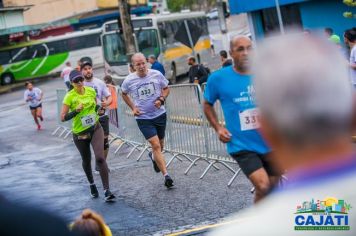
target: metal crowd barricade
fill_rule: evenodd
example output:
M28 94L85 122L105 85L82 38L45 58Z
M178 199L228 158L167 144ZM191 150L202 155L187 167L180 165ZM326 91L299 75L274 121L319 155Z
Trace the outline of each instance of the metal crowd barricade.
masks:
M128 105L121 98L122 92L120 88L118 91L118 118L122 135L119 136L122 142L119 146L115 151L115 154L125 145L131 146L132 148L130 152L128 153L127 158L129 158L134 151L137 150L141 151L137 159L138 162L144 153L144 152L148 150L149 146L148 146L144 137L141 133L138 127L134 116L133 115L132 111Z
M207 139L209 144L208 146L209 150L207 151L208 155L208 158L213 161L212 162L205 170L201 177L199 178L203 178L207 173L210 169L212 164L219 163L226 167L229 170L233 173L234 173L233 177L229 180L228 186L230 186L239 174L241 171L241 167L236 170L234 170L230 165L229 167L228 163L232 163L236 164L236 160L235 162L227 153L226 149L226 145L221 142L218 138L214 129L210 126L208 122L205 123L208 125L207 134ZM225 121L223 111L219 100L214 105L214 109L220 124L224 126L225 126ZM204 91L206 87L206 82L201 85L203 91Z
M59 134L58 137L62 137L62 135L64 135L63 138L65 139L71 134L72 122L70 121L62 122L61 120L60 113L61 115L62 103L64 98L67 92L67 90L63 89L58 89L56 90L57 96L57 127L52 133L52 135L57 135L57 133Z
M167 113L167 128L165 142L165 149L173 154L173 157L167 162L167 167L171 164L174 159L180 160L180 155L192 163L185 172L185 175L195 165L197 161L202 160L210 164L211 164L207 158L207 151L206 127L204 124L205 120L202 109L201 103L202 99L200 86L195 84L186 84L182 85L176 85L170 86L170 94L166 101ZM195 157L194 161L189 157Z
M203 178L212 167L218 170L220 169L214 164L220 164L224 166L234 174L228 185L229 187L240 172L240 169L234 170L228 163L237 163L227 154L225 144L221 143L212 127L211 128L203 112L202 105L203 99L200 85L193 84L170 85L170 94L166 101L167 117L167 125L164 151L172 154L171 158L167 163L167 167L170 166L175 159L182 161L181 157L187 160L191 163L184 173L187 174L196 165L198 161L204 161L208 163L208 167L204 171L200 178ZM131 110L121 98L122 92L118 88L118 109L117 111L120 127L117 131L116 138L122 141L115 151L115 155L124 145L130 146L132 148L128 155L128 159L135 150L141 151L136 161L139 161L145 152L150 148L140 131ZM224 125L224 119L221 107L219 101L214 105L219 121Z
M207 139L209 144L208 146L209 150L207 151L208 153L208 158L212 161L211 165L208 166L202 175L201 178L203 178L207 173L211 167L212 164L219 163L226 167L229 170L233 173L233 177L229 180L228 186L230 186L235 179L239 174L241 171L241 167L236 170L235 170L227 163L231 163L236 164L236 161L231 158L227 153L226 148L226 144L223 144L219 139L214 129L207 123L205 124L208 124L207 135ZM220 101L217 101L214 105L214 109L218 118L220 125L225 126L225 121L222 108L221 107Z

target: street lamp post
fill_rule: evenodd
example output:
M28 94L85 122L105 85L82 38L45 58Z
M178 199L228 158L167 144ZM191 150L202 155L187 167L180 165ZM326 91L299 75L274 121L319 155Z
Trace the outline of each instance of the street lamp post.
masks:
M277 13L279 25L281 34L283 35L285 33L284 31L284 27L280 8L279 0L275 0L275 2Z

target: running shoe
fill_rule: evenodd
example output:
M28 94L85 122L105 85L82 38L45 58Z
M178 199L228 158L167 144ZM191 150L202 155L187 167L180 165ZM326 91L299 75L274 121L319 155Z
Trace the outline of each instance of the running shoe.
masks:
M92 198L98 198L99 194L99 193L95 184L91 184L90 186L90 190Z
M153 158L152 156L152 152L149 152L148 155L150 158L153 164L153 165L155 172L159 173L160 171L160 170L157 164Z
M37 125L37 130L41 130L41 125Z
M106 202L111 202L115 201L116 197L115 196L110 190L106 190L104 194L105 196L105 198L104 198Z
M165 183L164 183L167 188L170 188L174 186L173 183L173 182L172 178L168 175L166 175L165 178Z

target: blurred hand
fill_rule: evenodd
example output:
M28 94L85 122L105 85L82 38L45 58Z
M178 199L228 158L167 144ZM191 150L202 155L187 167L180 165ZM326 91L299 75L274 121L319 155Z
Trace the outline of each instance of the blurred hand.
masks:
M78 112L81 112L83 109L83 105L81 102L76 108L77 113Z
M155 107L160 108L162 104L161 105L161 101L157 99L154 103Z
M142 114L138 108L136 106L133 110L134 117L135 116L140 116Z
M106 101L107 100L103 98L101 102L101 107L103 107L105 109L108 105Z
M230 141L231 140L231 136L232 136L230 132L225 128L224 127L220 127L217 132L218 134L219 140L223 142L224 143L226 143Z

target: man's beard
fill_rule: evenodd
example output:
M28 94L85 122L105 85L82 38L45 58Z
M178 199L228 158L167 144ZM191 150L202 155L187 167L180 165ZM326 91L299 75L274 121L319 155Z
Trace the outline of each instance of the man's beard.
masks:
M91 80L93 78L93 74L91 73L87 73L89 74L84 75L84 78L87 80Z

